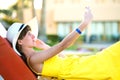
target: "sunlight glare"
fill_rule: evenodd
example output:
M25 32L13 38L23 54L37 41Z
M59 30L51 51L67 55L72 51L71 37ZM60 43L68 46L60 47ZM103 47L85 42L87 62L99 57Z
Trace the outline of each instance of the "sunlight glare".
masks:
M17 0L0 0L0 9L7 9L8 8L17 2Z
M43 0L34 0L34 8L37 9L42 9L42 4Z

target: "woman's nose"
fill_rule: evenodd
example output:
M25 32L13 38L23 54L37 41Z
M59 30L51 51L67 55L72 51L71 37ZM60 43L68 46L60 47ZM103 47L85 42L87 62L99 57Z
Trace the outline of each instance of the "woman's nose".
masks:
M31 34L32 39L36 38L35 37L35 35Z

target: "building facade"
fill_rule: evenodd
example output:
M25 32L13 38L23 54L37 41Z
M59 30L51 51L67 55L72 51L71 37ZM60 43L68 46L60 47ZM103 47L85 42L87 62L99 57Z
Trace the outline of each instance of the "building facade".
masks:
M120 0L50 0L46 1L46 9L47 27L47 33L50 34L57 34L62 37L67 35L72 30L73 30L78 26L82 19L83 14L85 6L90 6L91 9L94 16L93 21L89 26L86 31L84 31L82 35L85 37L85 41L88 42L109 42L116 41L120 39Z
M92 22L89 26L82 34L83 37L85 42L114 42L120 40L120 0L46 0L46 14L45 12L46 20L46 33L49 34L56 34L60 36L60 37L64 37L65 36L77 27L80 23L82 19L83 14L85 10L85 6L90 6L91 9L94 17Z

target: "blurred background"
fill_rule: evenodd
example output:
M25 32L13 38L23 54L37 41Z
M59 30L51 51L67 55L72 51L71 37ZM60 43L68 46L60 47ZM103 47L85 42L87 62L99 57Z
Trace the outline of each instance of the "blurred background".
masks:
M39 33L38 38L44 40L47 44L51 45L51 46L56 44L62 40L66 35L76 28L80 23L82 19L83 14L85 10L85 6L90 6L91 9L94 17L93 21L89 26L82 34L79 38L75 43L75 44L68 48L68 50L87 51L99 51L120 40L120 0L0 0L0 22L4 25L7 30L12 23L17 22L21 22L26 23L30 20L36 16L37 18L38 25L39 29Z

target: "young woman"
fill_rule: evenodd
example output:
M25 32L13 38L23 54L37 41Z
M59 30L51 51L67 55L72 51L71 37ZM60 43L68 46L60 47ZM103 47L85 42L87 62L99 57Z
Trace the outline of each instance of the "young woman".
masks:
M58 55L60 52L67 48L77 40L81 33L87 26L91 21L93 16L92 17L91 11L87 6L86 10L87 10L84 15L84 19L81 23L76 30L74 30L59 43L52 47L49 46L42 41L40 40L35 40L35 37L31 32L30 26L20 23L15 23L9 27L7 34L7 38L12 44L14 49L18 55L23 56L26 58L26 61L29 66L33 72L34 72L38 75L40 75L56 77L59 79L81 80L120 80L120 58L120 42L117 43L106 49L101 52L100 52L95 55L79 57L72 56L70 57Z

